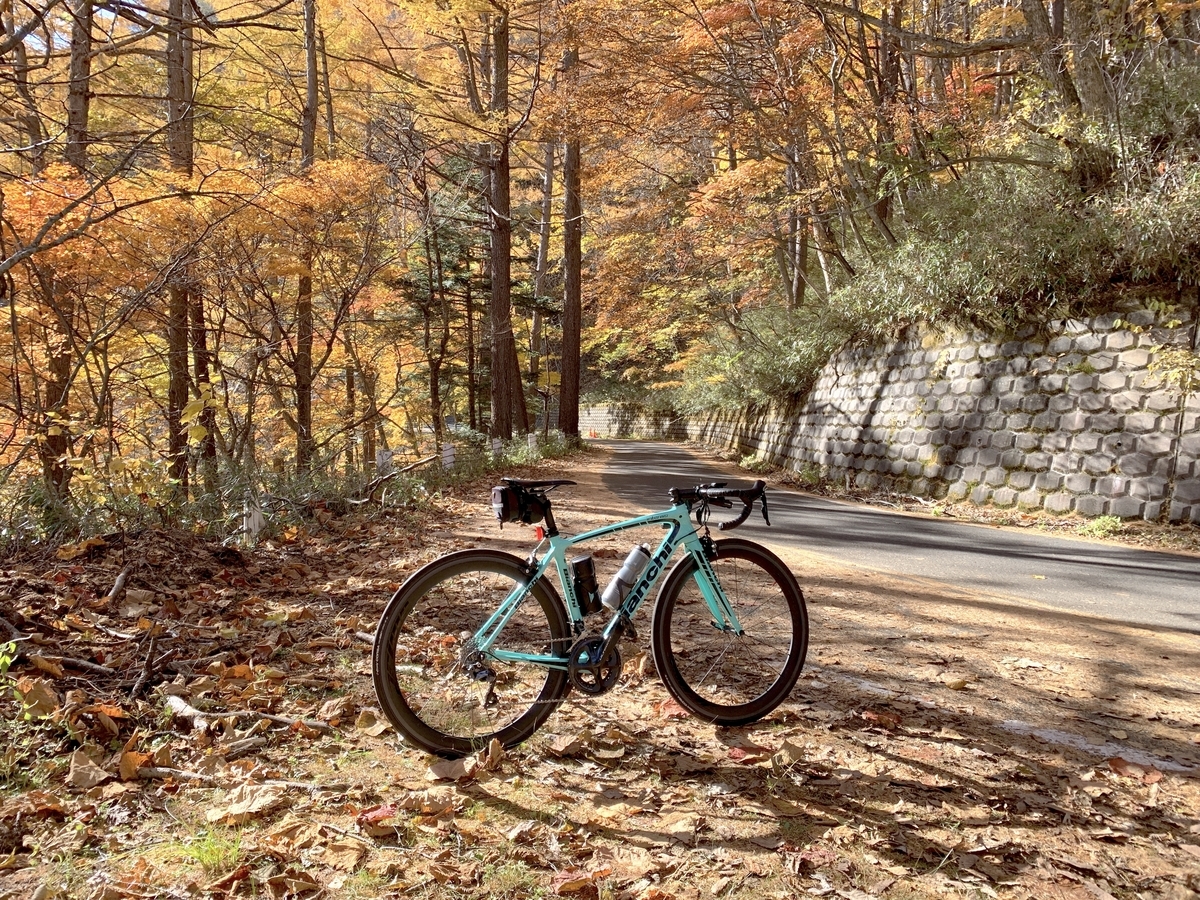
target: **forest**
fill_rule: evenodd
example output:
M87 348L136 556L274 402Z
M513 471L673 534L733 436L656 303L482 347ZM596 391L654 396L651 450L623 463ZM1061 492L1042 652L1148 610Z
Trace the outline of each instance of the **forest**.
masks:
M214 521L241 507L246 488L324 483L351 494L376 477L380 453L415 461L448 439L480 447L550 426L577 437L580 398L633 398L695 411L800 397L830 353L848 341L878 339L916 322L1006 330L1140 301L1191 316L1200 272L1200 5L1192 0L739 0L526 0L3 0L0 42L0 529L6 543L64 532L89 521Z

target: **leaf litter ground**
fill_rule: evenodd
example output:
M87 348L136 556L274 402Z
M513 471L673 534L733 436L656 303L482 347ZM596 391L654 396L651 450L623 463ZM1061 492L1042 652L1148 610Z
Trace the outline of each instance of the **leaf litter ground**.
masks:
M1193 898L1200 896L1200 655L1194 635L1125 626L837 566L820 556L777 547L803 585L813 626L808 665L791 699L755 727L720 730L689 718L665 693L647 656L648 611L640 616L641 641L624 646L625 672L616 690L600 698L571 697L528 744L448 764L404 747L379 715L370 683L369 636L388 595L417 567L454 548L487 545L524 553L531 541L525 528L495 529L482 482L435 498L420 512L368 519L330 518L253 549L235 550L163 530L61 548L54 556L12 561L0 577L1 626L23 638L4 698L0 750L0 898L298 897L523 897L531 895L662 900L720 897L912 897ZM569 475L581 484L555 496L559 524L575 532L634 514L602 487L604 453L597 451L540 468L538 476ZM595 546L601 581L620 565L629 537Z

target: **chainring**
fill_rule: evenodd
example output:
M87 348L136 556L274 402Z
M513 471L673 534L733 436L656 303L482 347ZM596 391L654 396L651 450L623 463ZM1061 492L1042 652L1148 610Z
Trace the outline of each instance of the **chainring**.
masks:
M612 689L620 677L622 669L622 658L619 650L615 645L604 660L598 658L603 649L605 641L601 636L585 636L577 641L570 650L569 676L572 686L581 693L593 696L603 694Z

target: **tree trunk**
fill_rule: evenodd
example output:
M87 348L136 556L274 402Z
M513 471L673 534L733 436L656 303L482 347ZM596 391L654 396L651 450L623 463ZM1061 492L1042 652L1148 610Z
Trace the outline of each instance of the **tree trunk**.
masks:
M327 141L327 157L332 159L335 154L336 135L329 68L329 62L327 54L323 29L317 28L317 34L318 48L320 56L322 81L325 100L326 135Z
M493 21L492 72L492 94L490 108L497 121L500 132L492 143L490 173L491 291L490 310L492 350L491 371L492 435L508 439L517 431L524 434L528 427L523 386L517 358L511 311L511 206L510 155L511 135L508 129L509 81L508 60L509 38L507 11L496 13Z
M355 421L357 414L357 403L354 365L348 361L344 368L344 376L346 403L346 420L351 423ZM356 445L356 429L352 426L347 435L346 458L346 475L351 478L357 470Z
M176 483L179 500L187 498L189 485L187 442L182 416L189 394L189 372L188 359L194 253L185 247L176 261L168 287L167 351L168 355L168 400L167 409L169 474ZM186 178L191 178L194 162L194 140L192 122L192 55L189 28L185 23L192 13L183 0L170 0L167 9L173 24L167 38L167 92L168 104L167 143L168 159L173 170Z
M87 170L87 152L91 87L90 82L93 11L92 0L77 0L72 10L73 15L67 103L67 140L65 154L67 161L82 173Z
M48 369L41 406L45 423L45 440L39 447L45 482L53 494L62 500L67 497L72 471L66 460L70 450L70 424L67 419L74 356L69 326L75 317L75 304L71 297L58 289L56 280L52 273L42 281L43 289L52 308L58 311L47 339Z
M549 263L548 257L551 232L551 219L553 208L553 197L555 154L555 145L547 141L543 169L543 188L541 206L541 219L539 225L539 242L535 267L534 284L535 304L540 304L541 299L546 296L546 285ZM529 369L531 380L537 385L540 373L543 318L539 305L535 305L532 318L530 344L530 365Z
M191 341L193 360L193 372L197 396L205 399L206 403L199 420L206 433L200 444L200 472L206 494L213 495L217 492L217 425L215 411L208 402L214 397L211 379L212 354L208 350L207 333L203 291L195 282L191 281L188 286Z
M309 236L305 234L300 237L304 244L301 253L301 274L298 280L297 307L297 339L295 359L295 376L297 439L296 448L297 472L304 473L310 472L315 444L312 417L313 363L313 281L312 277L313 251ZM306 97L301 117L301 173L310 171L314 161L317 118L318 88L316 17L316 0L304 0L304 36L306 56Z
M564 166L564 296L559 419L559 429L569 438L579 438L579 413L581 366L581 349L582 207L580 193L581 167L581 150L579 141L575 139L567 142Z
M467 396L469 427L474 431L478 430L480 422L477 412L477 368L474 311L474 299L472 288L470 256L468 251L466 267L467 273L464 289L464 298L466 329L467 383Z
M29 85L29 65L25 44L21 40L13 49L13 68L12 75L17 93L25 109L16 115L24 127L28 149L22 153L28 160L31 171L35 175L41 172L45 165L45 149L46 137L40 114ZM8 4L3 16L4 34L11 37L16 34L17 26L12 13L12 5Z
M1102 59L1104 36L1100 20L1101 13L1094 0L1072 0L1067 9L1067 22L1073 47L1075 80L1082 109L1086 116L1105 123L1112 119L1114 108L1109 81Z
M1081 107L1080 97L1068 71L1060 31L1057 36L1042 0L1021 0L1021 6L1028 29L1034 43L1034 50L1038 53L1043 73L1063 104L1070 108L1077 109Z

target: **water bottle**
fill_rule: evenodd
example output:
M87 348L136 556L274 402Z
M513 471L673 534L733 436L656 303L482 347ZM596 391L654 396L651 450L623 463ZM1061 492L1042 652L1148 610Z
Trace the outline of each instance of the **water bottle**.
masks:
M648 546L644 544L639 544L632 549L622 566L609 583L602 594L601 601L606 608L613 611L617 610L622 602L647 566L650 560L650 551Z

